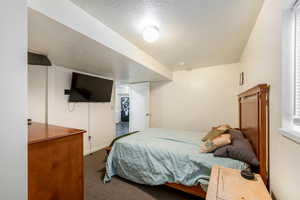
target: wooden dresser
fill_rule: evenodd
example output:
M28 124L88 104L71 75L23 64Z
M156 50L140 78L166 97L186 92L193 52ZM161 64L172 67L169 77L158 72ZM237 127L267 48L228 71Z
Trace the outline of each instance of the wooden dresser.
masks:
M32 123L28 128L28 190L29 200L84 200L84 180L83 173L84 169L83 162L83 136L84 130L73 129L39 123Z

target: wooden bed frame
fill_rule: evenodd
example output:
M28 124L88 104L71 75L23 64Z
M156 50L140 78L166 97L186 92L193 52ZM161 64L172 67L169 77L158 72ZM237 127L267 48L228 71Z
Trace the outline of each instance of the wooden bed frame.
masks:
M239 128L244 134L250 142L260 162L260 166L258 172L261 176L265 184L268 186L269 162L269 125L269 109L268 105L269 95L269 86L266 84L260 84L238 95L239 105ZM190 187L174 183L168 183L164 185L196 196L204 198L206 197L206 192L199 186L194 186Z
M238 95L239 105L239 128L244 134L250 142L260 162L260 167L256 170L261 176L265 184L268 186L269 162L269 125L269 109L268 105L269 95L269 86L266 84L260 84ZM166 186L203 198L207 197L206 196L206 192L199 186L187 186L179 184L173 183L167 183ZM112 148L106 148L107 154Z

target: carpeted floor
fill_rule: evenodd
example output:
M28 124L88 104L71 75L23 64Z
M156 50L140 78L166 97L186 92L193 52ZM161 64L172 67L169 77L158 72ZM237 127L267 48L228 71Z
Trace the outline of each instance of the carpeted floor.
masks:
M143 185L136 184L126 180L118 177L114 177L111 182L104 185L100 177L102 177L104 173L105 161L104 163L105 155L105 150L101 150L96 152L91 155L85 157L85 196L86 196L85 200L197 200L195 199L202 200L198 198L181 192L165 186L155 186L155 187Z

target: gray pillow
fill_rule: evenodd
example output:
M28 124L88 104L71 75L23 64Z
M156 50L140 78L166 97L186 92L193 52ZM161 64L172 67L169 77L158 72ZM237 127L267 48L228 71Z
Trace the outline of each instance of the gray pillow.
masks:
M253 150L251 145L248 140L239 134L239 133L236 132L232 134L233 141L232 139L232 145L227 145L219 148L215 150L214 155L215 156L223 157L227 157L242 161L247 163L253 166L257 167L259 166L259 162Z
M244 137L243 133L239 130L233 129L229 129L228 131L229 135L230 133L232 137L230 138L233 140L239 138L244 138Z

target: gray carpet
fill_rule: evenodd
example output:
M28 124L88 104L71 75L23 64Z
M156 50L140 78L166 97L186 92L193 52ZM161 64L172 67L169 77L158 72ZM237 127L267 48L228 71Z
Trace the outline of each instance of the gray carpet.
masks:
M201 200L201 199L184 193L165 186L155 186L155 187L144 185L136 184L126 180L119 177L114 177L111 182L104 185L100 179L104 173L105 161L104 163L105 155L105 150L101 150L96 152L91 155L85 157L85 200L197 200L195 199Z

